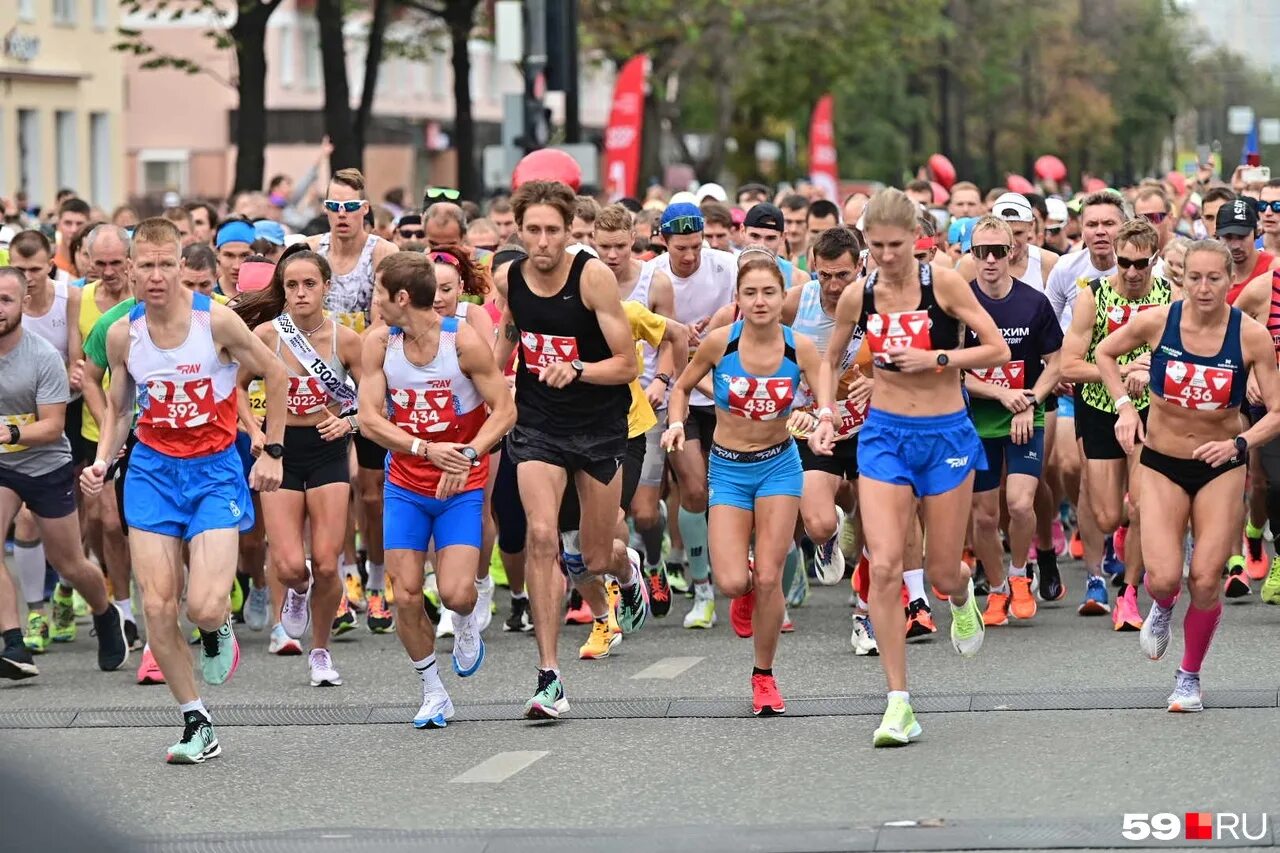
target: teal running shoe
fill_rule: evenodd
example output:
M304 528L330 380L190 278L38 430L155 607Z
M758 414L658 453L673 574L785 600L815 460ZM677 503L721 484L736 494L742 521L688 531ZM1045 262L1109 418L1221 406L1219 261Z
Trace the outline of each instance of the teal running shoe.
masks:
M201 663L203 679L210 685L220 685L226 682L237 669L240 659L239 647L231 627L230 617L216 632L200 631L203 650Z
M198 711L189 711L184 716L184 731L181 741L169 748L166 759L168 763L189 765L202 763L207 760L221 755L221 749L210 720Z
M540 720L556 720L569 711L570 707L561 681L558 675L550 670L539 670L538 687L533 697L525 704L524 715L527 719Z

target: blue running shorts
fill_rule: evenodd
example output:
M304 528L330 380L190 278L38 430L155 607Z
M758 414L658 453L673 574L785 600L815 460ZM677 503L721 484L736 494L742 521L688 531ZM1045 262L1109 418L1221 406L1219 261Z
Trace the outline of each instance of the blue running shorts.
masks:
M123 511L129 528L189 540L208 530L231 528L243 533L254 528L254 513L250 493L238 452L234 445L212 455L187 459L170 457L139 442L132 450L125 478Z
M467 545L480 549L482 538L483 489L479 488L459 493L444 501L416 493L388 481L384 485L384 549L426 552L434 539L434 548L438 551L454 545Z
M801 496L803 487L803 470L799 453L793 440L789 438L782 443L759 451L736 451L712 444L709 455L708 483L709 506L726 505L754 512L756 499L774 496Z
M911 486L917 497L944 494L959 486L971 471L986 470L986 453L967 412L962 410L950 414L931 416L912 416L893 414L872 408L859 435L858 459L861 476L886 483Z
M1022 474L1039 479L1042 475L1044 456L1044 428L1034 428L1032 439L1023 445L1013 444L1011 437L989 438L981 439L986 455L987 465L986 470L980 470L975 477L974 492L983 492L999 488L1003 471L1009 475Z

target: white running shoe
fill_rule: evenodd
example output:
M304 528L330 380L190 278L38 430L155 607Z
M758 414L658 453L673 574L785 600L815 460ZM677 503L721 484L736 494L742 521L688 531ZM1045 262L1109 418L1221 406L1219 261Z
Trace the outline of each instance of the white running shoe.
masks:
M815 548L815 564L817 579L819 583L825 586L832 586L839 583L843 578L845 566L845 557L839 546L840 533L843 527L845 512L839 507L835 506L837 522L835 532L830 539Z
M423 682L423 702L412 722L414 727L419 729L434 728L446 728L448 720L454 716L454 707L448 694L440 680L436 676L430 684Z
M270 599L269 590L265 587L259 588L251 585L244 610L245 623L249 629L256 632L264 630L268 625L270 617Z
M280 623L288 635L296 640L300 640L304 637L310 622L310 602L311 588L309 583L306 593L299 593L291 588L286 588L286 595L280 619Z
M455 614L446 608L441 607L440 612L440 618L436 630L436 639L448 638L455 636L455 630L454 626Z
M460 677L467 677L474 675L484 661L485 655L485 646L473 612L470 616L455 616L454 625L456 631L453 644L452 663L455 673Z
M1198 673L1188 673L1179 669L1175 676L1175 689L1168 698L1168 712L1183 713L1199 712L1203 710L1202 695Z
M709 591L703 596L699 591L705 588L709 589L710 584L697 584L695 588L695 598L691 609L684 618L683 624L686 629L708 629L715 626L717 620L715 608L715 601L713 596Z
M299 641L288 636L281 624L277 624L271 631L268 650L270 654L284 656L294 656L303 654Z
M327 686L342 686L342 680L338 672L333 666L330 654L327 649L313 649L309 654L310 683L312 687Z
M1171 620L1173 613L1173 608L1164 608L1153 601L1148 616L1144 621L1140 633L1140 646L1144 654L1152 660L1160 660L1166 652L1171 639Z
M868 615L860 614L853 614L853 628L850 640L852 648L857 656L878 656L878 644Z
M492 620L492 605L495 589L495 584L491 576L487 576L483 581L481 586L477 586L477 600L471 616L476 622L477 629L481 634L488 628Z

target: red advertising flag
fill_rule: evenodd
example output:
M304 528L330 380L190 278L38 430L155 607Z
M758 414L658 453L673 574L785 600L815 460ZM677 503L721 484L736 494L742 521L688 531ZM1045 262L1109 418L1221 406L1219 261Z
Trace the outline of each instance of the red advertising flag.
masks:
M823 190L827 199L839 203L837 156L836 152L833 119L833 95L827 94L820 98L816 104L812 113L809 138L810 181Z
M642 54L632 58L623 65L617 77L609 122L604 138L605 156L605 187L610 198L615 199L636 195L639 174L644 110L644 90L648 67L648 57Z

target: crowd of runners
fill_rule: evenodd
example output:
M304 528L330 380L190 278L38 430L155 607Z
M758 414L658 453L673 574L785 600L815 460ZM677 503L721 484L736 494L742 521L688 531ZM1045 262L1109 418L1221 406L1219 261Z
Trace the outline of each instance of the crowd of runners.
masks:
M962 657L979 653L987 630L1035 619L1040 605L1074 597L1078 614L1137 637L1135 654L1163 657L1184 587L1183 647L1168 710L1201 711L1200 671L1222 615L1222 599L1253 595L1280 605L1280 557L1267 561L1266 529L1280 530L1280 431L1280 180L1260 186L1190 185L1179 176L1064 198L953 185L944 199L928 180L834 200L749 183L731 201L722 186L605 204L558 180L529 180L482 210L450 189L428 188L421 209L376 222L361 173L344 168L326 184L324 231L309 237L198 203L126 227L88 220L90 206L75 197L61 202L52 239L38 228L10 234L0 275L0 460L0 524L13 544L0 578L0 678L58 678L57 645L81 641L89 619L102 671L135 670L138 684L167 684L184 725L166 760L198 764L222 751L200 686L226 683L251 637L277 656L306 656L278 674L320 687L344 684L331 639L356 630L398 635L422 689L415 728L445 728L455 712L446 683L482 672L490 627L534 636L527 718L556 719L570 711L558 640L569 623L580 659L602 659L652 619L677 618L690 631L717 630L717 597L728 600L729 628L752 641L751 710L758 716L786 711L774 657L811 585L850 583L852 653L880 657L888 695L875 746L903 745L921 736L905 674L908 640L938 632L932 608L947 602L951 644ZM438 641L448 640L450 676L442 676Z

